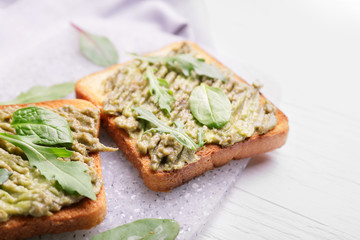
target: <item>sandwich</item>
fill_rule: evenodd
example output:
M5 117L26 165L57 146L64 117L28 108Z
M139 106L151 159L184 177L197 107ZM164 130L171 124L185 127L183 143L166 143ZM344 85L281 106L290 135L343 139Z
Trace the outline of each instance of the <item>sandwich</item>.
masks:
M106 214L106 204L104 188L102 178L100 151L113 151L99 142L98 135L100 120L100 112L91 102L75 99L77 100L61 100L28 104L0 106L0 240L21 239L43 234L69 232L82 229L89 229L102 222Z
M78 81L75 88L77 98L88 100L100 108L102 123L104 127L131 163L136 167L146 186L151 190L166 192L216 167L220 167L233 159L247 158L273 150L285 144L289 128L287 116L260 93L261 84L257 83L249 84L207 53L194 43L184 41L172 44L158 51L141 56L135 54L132 61L115 65L103 71L92 74Z

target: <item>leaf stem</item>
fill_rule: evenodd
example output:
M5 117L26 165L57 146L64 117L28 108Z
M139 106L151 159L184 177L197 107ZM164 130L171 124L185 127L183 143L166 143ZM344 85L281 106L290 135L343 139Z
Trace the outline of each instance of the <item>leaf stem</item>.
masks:
M118 54L115 47L108 38L90 33L84 30L75 24L70 21L70 25L80 33L80 49L82 54L91 61L99 65L104 66L109 66L118 62Z
M86 32L78 26L75 24L71 22L70 21L70 25L74 28L81 33L85 34Z

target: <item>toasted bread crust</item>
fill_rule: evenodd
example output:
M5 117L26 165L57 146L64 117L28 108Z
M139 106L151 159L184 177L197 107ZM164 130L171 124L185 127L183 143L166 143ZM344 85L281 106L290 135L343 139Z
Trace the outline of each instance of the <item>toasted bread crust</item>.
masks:
M7 221L0 224L0 240L22 239L43 234L69 232L82 229L89 229L99 224L104 220L106 213L106 203L104 186L102 186L100 191L97 195L96 201L85 198L79 202L63 208L51 216L38 217L24 216L13 216ZM79 100L58 100L56 101L35 103L34 105L42 107L58 108L64 105L71 105L79 109L92 108L96 108L93 104L87 101ZM100 177L102 179L101 161L99 153L93 153L89 155L94 158L94 168ZM30 104L21 104L16 106L25 107ZM0 109L10 106L6 106L0 106Z
M150 169L150 155L141 155L137 148L136 140L130 137L124 129L117 128L114 121L115 116L106 115L102 113L102 123L107 131L128 159L137 169L144 182L149 189L156 191L169 191L174 188L193 178L203 174L207 171L224 165L233 159L241 159L261 154L273 150L282 146L286 141L289 128L288 123L288 118L278 109L276 110L277 122L275 128L262 135L255 134L251 137L245 140L228 147L223 148L217 144L206 145L195 153L201 158L195 163L187 164L181 169L169 172L161 171L154 171ZM75 88L77 98L85 99L92 102L96 105L101 108L104 97L100 92L101 86L101 82L108 76L114 73L123 64L118 64L100 72L92 74L78 81ZM194 43L188 42L199 54L203 58L209 63L213 63L222 68L226 67L207 53ZM149 55L164 55L172 49L177 47L185 42L179 42L170 45L156 52L146 54ZM235 76L240 81L245 82L241 77ZM261 99L265 99L263 95Z

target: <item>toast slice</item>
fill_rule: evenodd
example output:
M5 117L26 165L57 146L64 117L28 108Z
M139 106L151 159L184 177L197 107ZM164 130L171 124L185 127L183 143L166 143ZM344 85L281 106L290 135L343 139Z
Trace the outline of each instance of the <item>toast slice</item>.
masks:
M102 113L102 124L128 159L137 169L140 175L149 189L156 191L168 191L197 176L198 176L215 167L219 167L227 163L233 159L241 159L261 154L273 150L282 146L286 141L289 129L288 120L284 113L278 109L276 110L277 124L273 129L262 135L255 134L246 140L236 143L231 146L222 148L221 146L212 144L207 144L205 148L201 148L196 154L201 158L194 163L186 164L183 168L169 172L163 171L154 171L150 169L150 155L141 155L137 148L136 139L131 138L127 132L123 129L117 128L114 121L115 116L107 115ZM92 74L78 81L75 88L77 98L84 99L90 101L101 109L105 96L102 92L103 87L102 82L115 73L122 64L118 64L108 68L106 70ZM173 49L178 48L185 43L189 44L195 50L199 57L203 58L206 62L214 64L221 69L226 69L226 67L195 44L190 42L179 42L170 45L156 52L146 54L146 56L165 56ZM235 76L238 80L246 83L241 77ZM264 100L264 95L260 97Z
M104 220L106 213L106 203L104 187L103 185L100 191L97 195L96 201L85 198L79 202L63 208L59 211L50 216L37 217L27 216L13 216L8 221L0 223L0 240L22 239L43 234L69 232L82 229L89 229L99 224ZM29 104L11 105L16 106L25 107L29 105L35 105L41 107L57 108L66 105L71 105L79 109L96 108L91 102L75 99L73 100L61 100ZM90 156L94 158L94 168L101 179L102 179L101 161L99 153L91 153ZM9 105L0 106L1 110ZM97 127L98 131L100 123Z

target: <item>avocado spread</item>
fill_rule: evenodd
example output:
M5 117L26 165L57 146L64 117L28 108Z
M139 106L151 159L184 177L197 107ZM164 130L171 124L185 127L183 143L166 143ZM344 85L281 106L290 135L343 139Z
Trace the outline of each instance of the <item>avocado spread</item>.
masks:
M50 181L44 178L40 173L38 169L31 167L24 154L21 149L6 141L0 139L0 168L4 168L13 174L0 187L0 222L7 221L12 215L29 215L37 217L50 215L55 211L59 211L63 206L67 206L79 201L84 197L76 195L69 195L57 187L55 181ZM80 161L88 166L88 172L91 178L95 195L99 192L103 183L94 169L93 158L88 155L92 152L107 151L112 149L106 147L100 143L97 137L97 125L99 121L99 111L95 109L80 110L70 106L64 106L53 111L65 118L68 122L71 129L74 141L71 148L74 152L72 156L68 158L60 158L57 160L66 161ZM0 132L15 134L15 130L11 127L12 115L18 108L13 107L9 107L0 110Z
M276 126L277 120L275 113L276 109L271 103L261 99L259 91L261 85L255 84L249 85L238 80L230 70L224 68L220 69L225 76L225 80L196 75L193 71L189 77L184 76L179 70L160 62L154 63L141 59L136 59L120 67L117 73L107 79L103 83L106 98L103 103L103 109L106 114L118 116L114 119L117 127L127 130L130 136L137 139L138 150L143 154L149 154L151 159L150 168L154 170L170 171L182 168L185 164L199 160L196 151L185 147L175 139L173 135L154 131L143 131L150 128L137 119L137 114L132 108L140 106L152 112L156 117L170 126L176 121L183 123L185 133L198 143L198 132L202 127L204 141L208 144L217 144L223 147L229 146L250 137L255 133L264 134ZM221 129L209 128L195 120L189 108L189 98L192 90L202 83L221 89L229 99L232 109L230 120ZM163 112L154 101L154 95L150 95L148 78L144 77L148 67L156 69L155 76L164 79L169 83L168 87L172 92L175 99L171 104L171 110L170 114ZM190 45L186 44L170 52L169 57L178 54L190 54L196 58L197 53Z

